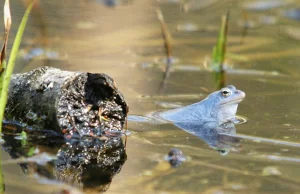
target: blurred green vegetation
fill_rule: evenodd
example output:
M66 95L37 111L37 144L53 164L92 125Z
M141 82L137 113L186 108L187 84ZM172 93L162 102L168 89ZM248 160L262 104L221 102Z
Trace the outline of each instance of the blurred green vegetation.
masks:
M227 12L227 14L223 16L222 15L221 25L217 42L213 49L212 56L212 61L211 68L213 69L215 80L216 85L217 89L223 88L225 85L225 78L224 63L226 55L226 46L227 42L228 26L229 16L229 12Z

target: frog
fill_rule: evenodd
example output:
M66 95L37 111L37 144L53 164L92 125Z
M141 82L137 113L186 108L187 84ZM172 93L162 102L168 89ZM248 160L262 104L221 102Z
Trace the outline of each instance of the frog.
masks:
M165 111L163 111L158 114L162 119L175 123L193 122L197 123L206 122L212 122L216 123L220 125L229 121L234 121L239 103L245 98L246 94L241 90L236 89L236 87L232 85L227 85L229 86L223 88L208 95L205 99L201 101L187 106Z

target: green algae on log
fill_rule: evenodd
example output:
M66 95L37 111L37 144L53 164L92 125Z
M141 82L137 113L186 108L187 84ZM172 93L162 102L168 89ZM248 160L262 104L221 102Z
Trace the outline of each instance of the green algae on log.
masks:
M26 73L18 74L14 74L11 79L8 101L5 113L5 121L16 121L27 124L35 130L52 130L64 134L69 137L73 137L92 136L96 137L105 136L118 136L122 133L127 114L128 107L121 93L116 87L112 78L104 74L63 71L59 69L48 67L42 67Z

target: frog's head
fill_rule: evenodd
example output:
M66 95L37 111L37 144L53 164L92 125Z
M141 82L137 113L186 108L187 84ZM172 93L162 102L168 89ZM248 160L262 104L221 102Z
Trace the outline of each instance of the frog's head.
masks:
M234 119L237 111L238 105L245 97L245 93L241 90L237 90L233 85L230 85L226 87L209 95L207 98L209 105L211 109L211 117L215 118L220 122L218 123L226 122L230 120Z

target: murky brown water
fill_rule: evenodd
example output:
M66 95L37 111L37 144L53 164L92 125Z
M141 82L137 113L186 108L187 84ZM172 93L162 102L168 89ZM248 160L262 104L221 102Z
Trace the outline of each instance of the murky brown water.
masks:
M237 135L241 138L240 145L232 146L228 155L222 156L202 140L170 124L152 124L135 121L129 122L129 129L132 133L127 140L127 160L120 171L113 179L106 193L274 193L298 193L300 188L300 119L300 105L298 101L300 97L299 65L300 55L300 21L286 17L288 10L299 7L298 1L263 1L253 4L254 1L228 0L224 1L210 0L186 1L186 5L181 5L179 1L164 0L158 1L149 0L125 1L113 8L95 0L54 0L50 1L42 0L33 12L26 30L20 56L16 68L17 72L27 71L40 66L48 65L65 69L106 73L113 77L126 99L130 107L130 115L146 116L154 112L177 105L183 106L201 100L209 93L216 90L212 73L206 70L205 64L211 53L217 37L221 17L229 7L230 11L227 63L226 84L231 84L244 91L247 95L246 99L239 105L238 114L247 118L247 123L236 126ZM36 178L29 177L22 172L19 165L3 165L6 193L51 193L55 190L68 186L54 183L39 184ZM175 59L163 93L159 93L164 71L164 50L160 27L155 10L160 7L173 38L173 55ZM188 160L180 166L172 169L163 157L174 147L181 149ZM24 5L17 1L12 1L13 29L10 38L14 37L14 33L24 11ZM32 57L27 54L34 48L42 48L47 50L49 56ZM2 162L11 157L2 151ZM85 193L97 193L96 189L90 188ZM269 2L266 7L262 2ZM289 12L294 17L295 12Z

